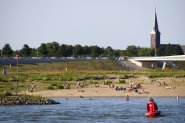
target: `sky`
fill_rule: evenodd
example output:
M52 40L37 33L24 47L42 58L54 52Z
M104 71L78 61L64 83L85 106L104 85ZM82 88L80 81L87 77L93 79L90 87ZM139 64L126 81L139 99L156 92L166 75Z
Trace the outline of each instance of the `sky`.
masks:
M55 41L61 44L65 44L74 45L78 44L85 46L97 45L101 47L105 47L110 46L115 49L125 49L129 45L134 45L142 47L150 47L150 34L152 30L154 17L155 7L156 7L159 29L161 33L161 43L164 44L169 44L167 43L185 45L185 0L0 0L0 49L2 49L6 43L9 43L13 50L17 50L22 48L24 44L28 44L32 48L37 48L43 43L47 43Z

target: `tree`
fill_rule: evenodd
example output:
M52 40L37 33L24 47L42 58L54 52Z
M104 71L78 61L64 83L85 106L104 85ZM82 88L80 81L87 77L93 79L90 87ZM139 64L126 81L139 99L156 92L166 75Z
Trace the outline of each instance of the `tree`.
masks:
M86 46L82 47L83 49L83 54L86 56L90 56L91 52L91 51L90 47Z
M47 43L46 46L48 52L48 56L51 57L55 57L59 56L58 52L59 48L59 43L55 42L51 42L53 43Z
M160 47L156 49L157 55L158 56L164 56L165 54L165 47L163 46L158 46Z
M115 51L111 48L113 47L108 46L108 47L104 49L104 54L108 57L112 57L114 52Z
M165 51L164 55L167 56L171 56L173 53L173 49L172 51L173 47L173 45L172 47L170 43L169 45L165 46Z
M138 56L138 48L134 45L130 45L132 46L128 46L126 49L126 51L127 55L132 57L133 56Z
M103 53L103 51L100 47L96 46L90 46L91 53L91 57L95 57L93 58L98 57Z
M2 56L2 50L0 50L0 56Z
M38 52L38 48L32 48L31 51L31 56L34 57L38 57L39 56Z
M20 50L21 55L25 57L27 57L31 56L32 50L27 44L24 44L23 48Z
M67 45L66 44L62 44L59 48L58 53L60 57L67 57L68 56L67 51Z
M58 51L60 46L59 47L59 43L57 42L52 42L52 47L53 45L54 52L53 56L58 57L59 55Z
M121 56L122 54L122 50L118 49L116 50L114 50L114 56L117 57Z
M174 46L173 51L174 55L183 55L183 52L180 46L179 45L175 45L177 46Z
M127 56L127 54L126 50L122 50L121 52L121 56Z
M151 56L155 56L155 49L153 48L151 49L149 49L150 55Z
M66 56L68 57L76 55L74 53L74 47L71 45L67 45L66 50Z
M42 43L40 47L39 48L39 52L40 56L46 57L48 54L47 48L45 43Z
M146 48L142 48L138 49L138 56L154 56L155 54L155 53L154 49Z
M10 45L9 44L5 44L5 45L2 50L2 52L3 56L7 56L8 57L12 56L13 52L13 51Z
M83 50L82 46L78 44L79 45L75 45L74 48L75 56L81 56L83 54Z

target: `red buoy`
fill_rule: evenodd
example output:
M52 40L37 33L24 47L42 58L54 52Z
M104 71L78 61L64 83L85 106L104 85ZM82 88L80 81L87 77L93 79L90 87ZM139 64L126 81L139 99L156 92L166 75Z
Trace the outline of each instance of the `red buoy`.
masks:
M148 100L147 107L147 113L146 111L145 116L149 117L153 117L158 116L160 115L160 111L158 111L158 107L153 98L150 97Z

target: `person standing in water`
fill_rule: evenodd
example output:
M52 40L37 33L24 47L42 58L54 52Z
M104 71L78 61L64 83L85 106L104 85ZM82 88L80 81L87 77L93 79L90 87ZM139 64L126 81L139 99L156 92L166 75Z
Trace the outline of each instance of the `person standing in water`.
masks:
M129 101L129 96L127 94L126 99L126 101Z
M179 100L179 95L177 95L177 100Z

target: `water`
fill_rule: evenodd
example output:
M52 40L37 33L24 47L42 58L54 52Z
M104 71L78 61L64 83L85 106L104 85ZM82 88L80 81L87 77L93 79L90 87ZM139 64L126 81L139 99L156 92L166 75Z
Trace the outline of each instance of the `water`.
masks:
M28 105L20 106L0 106L0 123L19 123L23 122L30 123L34 122L41 123L52 123L50 122L56 123L60 122L61 123L104 123L102 122L111 123L185 123L185 98L180 98L179 102L174 98L154 98L157 103L158 101L158 107L162 114L162 116L155 118L146 118L144 114L146 109L147 98L131 98L128 102L123 98L93 98L90 100L87 98L71 98L67 101L66 99L62 98L53 99L62 103L58 105L34 105L26 106Z

